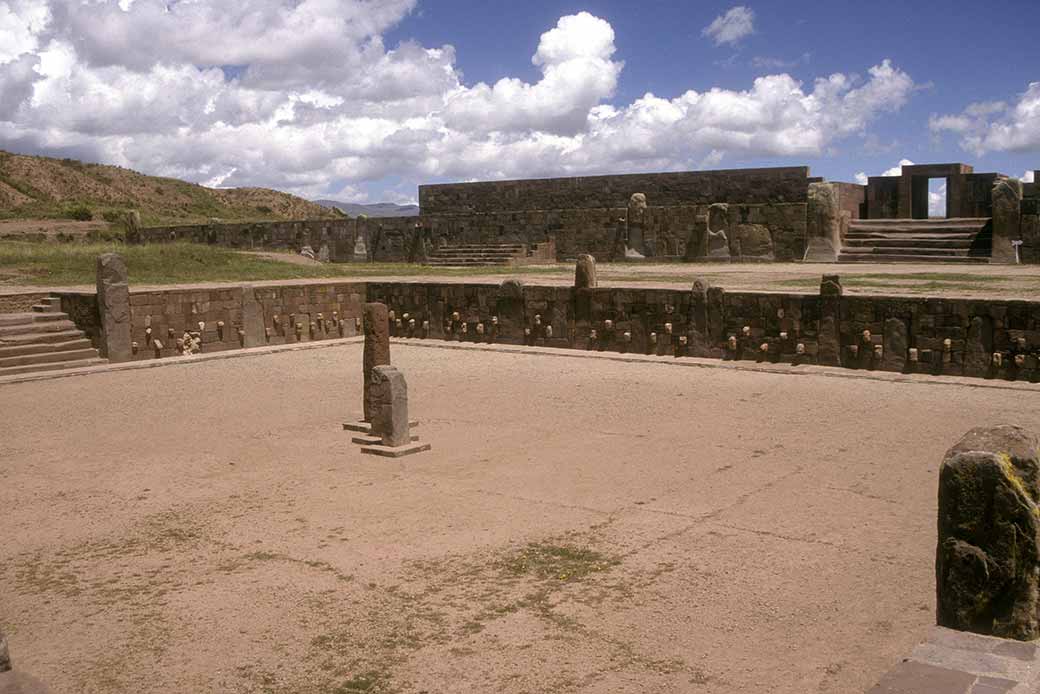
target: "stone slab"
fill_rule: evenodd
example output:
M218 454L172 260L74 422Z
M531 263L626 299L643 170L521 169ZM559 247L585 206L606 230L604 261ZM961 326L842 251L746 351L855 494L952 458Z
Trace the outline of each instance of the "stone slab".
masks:
M382 439L378 436L355 436L351 438L352 443L363 445L382 445ZM411 442L418 442L420 438L416 435L411 435Z
M343 430L367 434L371 434L371 423L358 420L355 422L347 422L343 424ZM419 420L409 420L409 428L414 428L419 426L420 422Z
M360 451L365 454L391 458L398 458L431 450L433 445L427 443L413 443L408 445L396 447L391 447L380 445L363 446Z

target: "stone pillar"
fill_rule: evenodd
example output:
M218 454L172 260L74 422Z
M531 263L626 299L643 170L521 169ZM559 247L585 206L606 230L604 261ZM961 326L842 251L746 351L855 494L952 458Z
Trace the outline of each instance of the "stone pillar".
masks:
M805 258L806 262L836 262L841 246L841 216L838 187L831 183L810 183L808 191L806 245L807 251Z
M729 258L731 254L729 240L730 227L729 212L729 205L725 203L713 203L708 210L704 247L708 258Z
M839 275L823 275L820 288L821 314L818 336L819 351L818 356L818 363L822 365L839 366L841 362L840 317L840 307L843 290Z
M1023 195L1023 187L1019 179L996 179L992 189L992 254L991 261L997 263L1016 263L1015 249L1011 242L1021 239L1021 203Z
M407 386L404 375L393 366L381 365L373 368L371 378L371 389L373 410L372 423L372 435L381 437L383 445L394 447L405 446L411 442L409 423Z
M141 231L142 225L140 213L135 210L127 213L125 220L126 231L125 238L126 243L134 244L142 242Z
M127 268L124 259L119 255L112 252L97 257L97 296L101 333L100 354L114 363L130 361L132 357L131 319Z
M598 283L597 281L596 262L594 257L589 254L583 254L578 256L576 264L575 281L575 289L585 289L596 288Z
M937 622L940 626L1006 638L1029 640L1040 639L1040 465L1037 436L1013 425L972 429L946 455L940 469L938 499L938 539L936 559Z
M242 328L244 332L243 346L247 348L262 346L266 344L265 325L262 307L256 297L255 288L251 285L242 285Z
M648 255L645 243L645 221L647 209L647 200L644 193L634 193L630 198L627 210L626 221L626 247L625 258L640 259Z
M887 318L884 324L883 343L883 353L882 360L880 365L882 369L892 371L903 371L906 366L909 345L908 334L908 326L906 321L900 318Z
M374 411L373 395L371 391L372 375L373 369L378 366L390 364L390 355L388 313L387 305L380 303L365 303L363 309L364 352L363 361L363 418L365 422L372 422Z

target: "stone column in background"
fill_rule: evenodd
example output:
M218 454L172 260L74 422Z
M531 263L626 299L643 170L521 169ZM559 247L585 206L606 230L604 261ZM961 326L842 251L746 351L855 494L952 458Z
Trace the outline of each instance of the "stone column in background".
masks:
M370 391L372 399L372 421L371 433L375 436L381 436L383 446L399 447L411 443L409 421L407 384L402 373L392 366L382 365L373 368L370 380Z
M365 303L363 309L364 353L363 360L363 420L371 423L374 412L373 394L371 386L373 369L378 366L390 364L390 349L389 338L388 309L386 305L381 303Z
M135 210L127 213L125 220L126 229L125 236L126 243L138 243L142 242L141 231L142 225L140 213Z
M818 336L819 350L817 362L821 365L839 366L841 362L840 319L840 307L843 290L839 275L823 275L821 282L820 292L821 314Z
M1028 641L1040 638L1040 482L1037 436L1016 426L973 428L946 455L940 469L938 499L938 537L936 563L937 622L942 627Z
M127 268L124 260L119 254L109 253L97 257L97 297L101 334L100 353L114 363L130 361L132 357L131 319Z
M1016 250L1011 242L1021 239L1021 205L1023 194L1023 184L1017 179L1004 178L995 180L992 190L992 254L991 261L997 263L1016 263Z
M265 326L262 308L256 297L255 288L251 285L242 285L242 328L244 332L243 347L248 348L266 345Z
M575 283L574 285L575 289L585 289L596 288L598 284L595 258L589 254L583 254L578 256L576 264Z

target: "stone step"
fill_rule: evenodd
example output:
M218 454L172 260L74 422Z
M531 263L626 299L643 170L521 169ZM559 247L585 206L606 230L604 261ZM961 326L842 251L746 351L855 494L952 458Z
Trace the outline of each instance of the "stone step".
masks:
M51 332L59 332L71 330L75 330L76 326L62 314L54 314L60 316L56 319L51 319L40 321L34 321L29 324L23 324L4 326L0 326L0 340L13 336L36 333Z
M881 218L877 219L850 219L850 226L879 226L894 225L913 226L921 228L960 227L976 227L981 228L992 220L988 218L941 218L919 219L891 218Z
M21 313L14 313L0 314L0 327L18 325L27 325L32 323L36 314L29 312L23 312Z
M847 247L905 247L910 246L918 248L951 249L961 249L966 250L971 247L973 238L949 239L944 238L934 239L904 238L858 238L846 238L843 244Z
M924 263L940 264L947 263L970 264L984 264L989 262L989 258L985 257L971 256L941 257L915 254L897 255L853 254L843 252L838 257L838 263L858 262L881 263Z
M968 249L928 248L924 248L916 246L897 246L893 247L851 247L841 249L844 254L905 255L911 254L944 257L951 257L964 256L968 255Z
M63 341L22 344L10 346L0 346L0 358L24 355L45 353L55 351L70 351L70 350L91 348L92 344L89 339L83 337Z
M0 377L29 373L62 370L92 366L108 363L108 359L96 358L95 358L41 364L28 365L0 368Z
M0 335L0 347L8 347L33 344L47 344L58 343L75 339L79 339L84 337L82 331L75 329L68 329L56 331L28 332L9 335Z
M28 354L16 356L0 357L0 371L6 368L46 364L58 362L65 362L99 358L98 352L92 347L62 351L54 351L35 354Z
M48 297L43 299L37 304L32 306L32 311L39 313L46 313L61 312L61 299L57 297Z

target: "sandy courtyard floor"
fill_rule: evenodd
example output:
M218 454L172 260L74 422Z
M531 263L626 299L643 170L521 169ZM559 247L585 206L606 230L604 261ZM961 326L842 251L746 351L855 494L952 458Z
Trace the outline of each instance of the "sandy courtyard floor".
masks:
M1040 429L1040 395L989 388L782 375L566 357L393 345L393 359L408 377L418 432L434 451L395 462L363 456L339 425L359 410L361 346L356 345L3 386L0 494L5 539L0 544L0 616L16 665L61 692L496 692L646 692L832 694L864 692L920 640L933 620L936 470L945 450L974 424L1007 422Z

